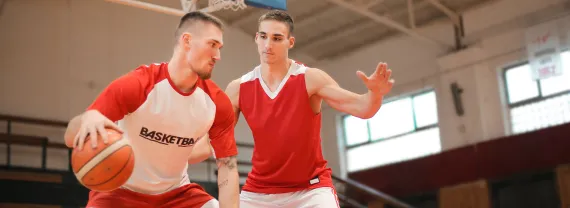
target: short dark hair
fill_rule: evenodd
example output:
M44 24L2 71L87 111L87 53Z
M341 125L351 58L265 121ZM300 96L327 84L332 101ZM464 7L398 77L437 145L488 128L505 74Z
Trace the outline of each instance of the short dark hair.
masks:
M263 21L268 20L272 20L284 23L288 26L289 32L291 34L293 33L294 29L294 22L292 17L287 13L281 10L272 10L261 16L258 23L260 23Z
M221 30L223 30L223 24L221 20L214 16L210 14L204 12L198 11L191 11L193 12L186 13L181 19L177 29L175 35L177 38L181 35L184 30L185 29L193 25L198 22L205 23L209 23L214 25L220 29Z

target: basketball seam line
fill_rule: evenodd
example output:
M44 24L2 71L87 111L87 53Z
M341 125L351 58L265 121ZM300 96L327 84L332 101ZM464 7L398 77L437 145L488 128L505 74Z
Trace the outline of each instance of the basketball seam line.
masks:
M129 156L127 160L123 166L122 166L120 170L115 173L112 177L109 177L109 179L105 181L101 182L97 184L83 184L92 187L96 187L104 184L112 180L124 170L130 162L132 156L133 158L133 152L130 152Z
M93 168L100 162L110 155L124 146L128 145L128 143L125 138L121 139L120 139L109 146L100 152L85 164L76 174L77 177L81 183L83 183L82 181L84 176Z

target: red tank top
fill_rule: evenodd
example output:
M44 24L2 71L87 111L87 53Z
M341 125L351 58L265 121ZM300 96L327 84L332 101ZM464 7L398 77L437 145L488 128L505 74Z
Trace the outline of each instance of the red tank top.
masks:
M331 169L327 167L327 163L322 154L320 133L321 127L321 113L315 114L311 107L305 81L306 66L293 62L290 67L288 73L275 91L271 92L261 78L261 70L259 66L241 78L239 98L239 106L252 132L254 139L254 147L252 159L253 167L242 190L259 193L282 193L322 187L333 187L331 176Z

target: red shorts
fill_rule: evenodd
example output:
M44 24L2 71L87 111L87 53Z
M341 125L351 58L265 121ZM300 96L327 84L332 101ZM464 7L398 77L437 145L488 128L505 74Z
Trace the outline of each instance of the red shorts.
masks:
M134 192L129 190L120 188L110 192L102 192L90 191L88 203L86 207L89 208L110 208L119 206L126 208L153 208L162 207L175 208L182 207L187 208L216 207L218 206L217 201L200 186L196 184L192 183L167 192L156 195L151 195Z

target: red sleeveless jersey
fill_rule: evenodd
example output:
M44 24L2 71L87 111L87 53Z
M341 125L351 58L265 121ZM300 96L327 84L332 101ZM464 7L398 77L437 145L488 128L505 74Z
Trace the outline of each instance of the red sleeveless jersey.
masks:
M308 93L305 82L305 72L307 68L303 65L293 62L290 67L288 73L274 92L270 91L261 78L261 67L257 67L252 71L241 77L239 97L239 107L251 130L254 138L254 147L252 161L253 166L243 187L244 191L260 193L282 193L322 187L333 187L331 176L331 169L327 167L327 163L322 154L320 133L321 127L321 113L315 114L311 108Z

